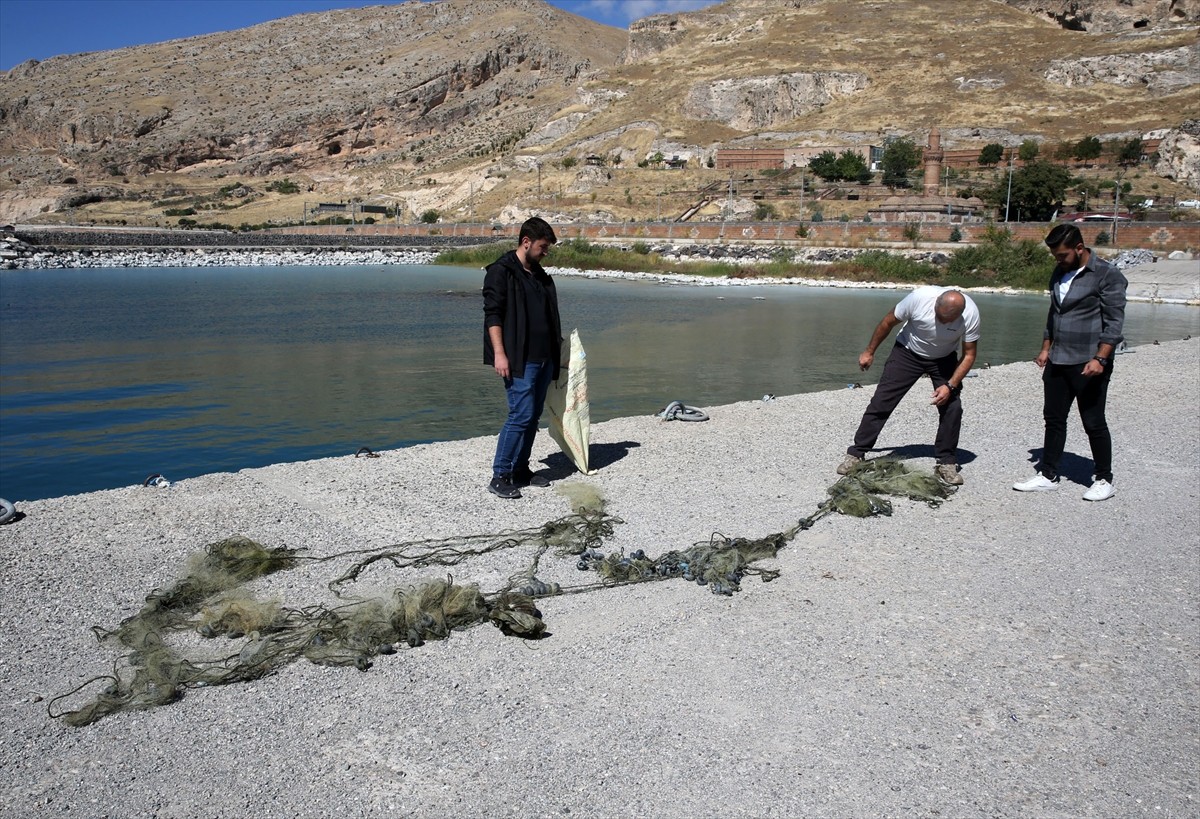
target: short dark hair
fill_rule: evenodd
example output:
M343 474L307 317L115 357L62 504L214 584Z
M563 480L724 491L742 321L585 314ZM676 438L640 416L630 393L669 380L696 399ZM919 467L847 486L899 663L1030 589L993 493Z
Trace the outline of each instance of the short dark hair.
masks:
M531 217L524 222L519 230L518 242L528 237L531 241L548 240L550 244L557 244L557 238L551 225L540 217Z
M1083 243L1082 234L1077 226L1069 224L1060 224L1052 229L1045 239L1045 243L1051 250L1066 245L1073 248Z

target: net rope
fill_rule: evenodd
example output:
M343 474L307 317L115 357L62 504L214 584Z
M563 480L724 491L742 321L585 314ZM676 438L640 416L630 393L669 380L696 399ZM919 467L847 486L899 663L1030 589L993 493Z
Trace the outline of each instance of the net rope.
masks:
M603 552L602 547L623 520L608 513L598 489L584 482L559 485L573 512L535 528L404 542L379 549L350 550L315 558L285 547L269 548L240 535L212 544L189 560L187 573L170 587L150 591L141 610L112 629L92 627L98 641L119 651L110 673L94 677L47 703L50 716L78 728L111 714L177 702L188 689L250 681L264 677L302 658L317 664L368 670L376 657L449 637L452 632L490 622L506 634L535 640L546 633L538 600L630 584L678 579L693 581L719 595L733 595L747 576L770 582L780 570L754 565L772 557L820 519L833 513L862 517L892 514L889 496L910 498L936 507L956 489L890 458L861 462L828 489L828 496L813 513L785 530L757 538L731 537L715 532L706 540L653 557L643 550ZM457 584L451 575L393 588L385 593L350 599L345 595L369 567L401 570L453 567L490 553L528 549L528 562L496 591L484 594L477 584ZM338 603L289 608L276 599L260 599L246 587L254 581L301 565L346 562L350 565L327 584ZM542 559L551 551L559 558L576 558L576 568L594 579L570 586L538 579Z

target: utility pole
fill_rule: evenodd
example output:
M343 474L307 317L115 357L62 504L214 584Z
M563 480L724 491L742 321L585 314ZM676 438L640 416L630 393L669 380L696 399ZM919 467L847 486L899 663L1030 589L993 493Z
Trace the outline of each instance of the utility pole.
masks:
M948 191L948 177L949 167L947 165L943 167L944 187L944 193L943 194L947 200L947 222L949 223L952 219L952 209Z
M1009 222L1009 211L1011 200L1011 193L1013 169L1013 152L1010 147L1009 165L1008 186L1005 211L1005 222Z
M1118 171L1116 177L1116 185L1114 189L1114 206L1112 236L1112 244L1115 249L1117 247L1119 200L1121 189L1121 171Z
M799 204L799 215L800 221L804 221L804 196L806 184L804 172L804 168L802 166L801 171L800 193Z

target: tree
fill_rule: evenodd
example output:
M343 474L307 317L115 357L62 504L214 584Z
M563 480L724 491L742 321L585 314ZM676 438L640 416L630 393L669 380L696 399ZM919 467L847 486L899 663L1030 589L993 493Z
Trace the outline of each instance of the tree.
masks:
M755 221L767 221L776 219L778 215L776 209L772 204L759 202L756 206L754 217Z
M1095 159L1099 157L1102 151L1102 145L1099 139L1093 136L1090 136L1080 140L1075 146L1074 158L1078 160L1085 161Z
M869 172L866 161L861 154L851 150L846 150L839 155L836 161L836 167L839 179L850 181L859 179L864 172Z
M827 181L839 178L838 161L836 153L831 150L827 150L809 160L809 168L814 174Z
M1004 150L1003 146L997 143L988 143L980 152L978 159L978 164L984 166L996 166L1003 158Z
M1036 159L1040 151L1040 147L1037 141L1032 139L1026 139L1021 144L1018 150L1018 156L1020 160L1027 163Z
M1057 159L1063 161L1068 161L1074 157L1076 149L1076 143L1068 141L1057 144L1053 152L1053 156Z
M420 217L420 222L427 224L433 224L438 222L440 218L440 213L435 209L429 209L422 213Z
M1011 174L1011 200L1008 194L1008 179L999 180L987 193L985 198L1004 215L1006 203L1012 220L1047 221L1059 207L1072 180L1070 172L1065 168L1044 160L1035 160L1016 170Z
M908 174L918 166L920 160L915 143L911 139L901 138L893 141L885 148L881 161L881 165L883 172L883 184L893 188L900 187L909 187Z
M1131 167L1136 165L1140 162L1143 149L1143 143L1141 137L1136 137L1125 141L1121 144L1118 150L1118 163L1123 167Z

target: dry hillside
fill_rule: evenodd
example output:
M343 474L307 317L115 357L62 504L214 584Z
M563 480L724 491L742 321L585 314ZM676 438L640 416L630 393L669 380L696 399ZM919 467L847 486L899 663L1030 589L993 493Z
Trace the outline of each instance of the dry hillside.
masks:
M1200 108L1199 3L1194 0L1095 0L1069 3L1028 0L867 0L732 0L699 12L646 18L623 32L559 11L538 0L438 0L296 16L233 32L23 64L0 78L0 219L87 220L172 224L181 209L197 210L196 218L233 224L300 219L315 202L353 201L395 207L406 220L434 207L450 218L508 220L534 208L566 218L626 219L674 215L723 173L705 168L720 146L873 143L908 134L921 145L930 126L940 126L946 147L1138 135L1176 128ZM688 170L665 175L637 164L656 152L690 159ZM1185 159L1174 181L1200 188ZM586 156L604 157L605 167L587 166Z

